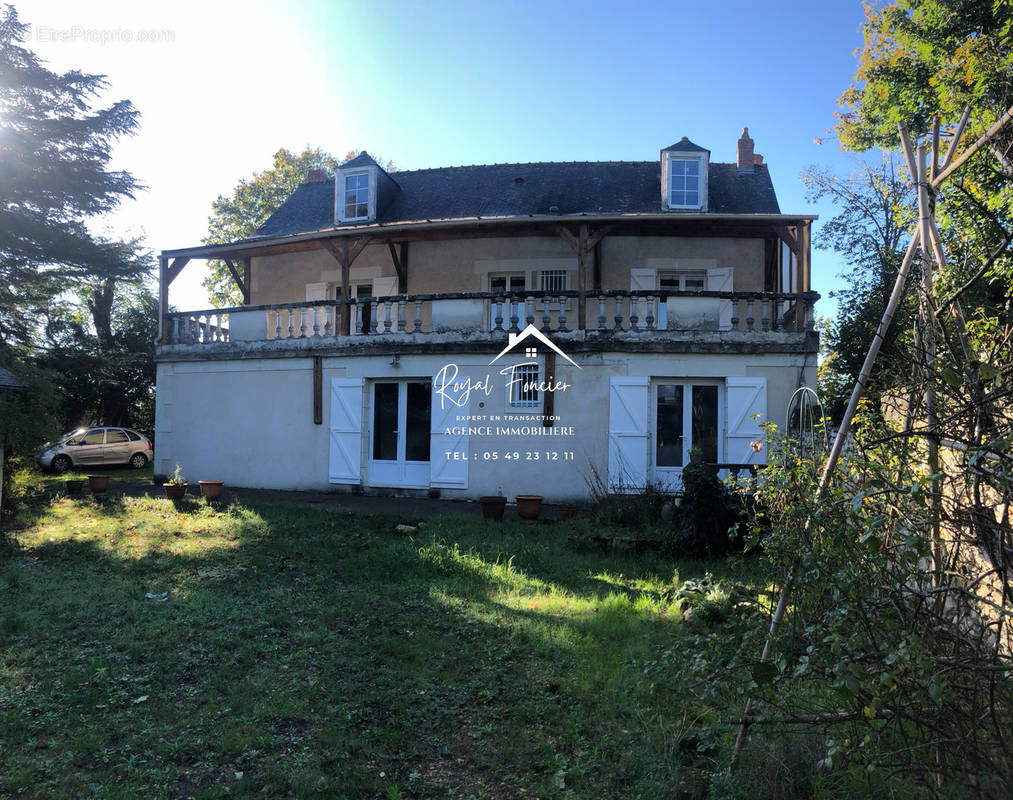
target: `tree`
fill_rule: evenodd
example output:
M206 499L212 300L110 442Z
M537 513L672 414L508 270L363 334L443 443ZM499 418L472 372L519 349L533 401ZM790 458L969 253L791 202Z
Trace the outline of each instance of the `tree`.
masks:
M113 143L120 137L134 132L139 114L126 99L105 108L92 108L96 95L107 86L103 77L74 71L58 74L47 69L36 55L21 45L29 32L11 5L0 11L0 182L5 200L0 206L0 347L29 347L37 336L36 315L70 284L99 276L114 278L124 275L117 250L89 234L84 221L115 207L123 197L132 197L138 185L130 174L107 169Z
M100 278L80 285L72 297L65 297L49 306L45 328L46 348L37 356L37 363L51 372L59 394L63 398L62 409L63 427L67 429L83 424L127 425L149 431L153 430L155 369L154 342L157 335L157 297L150 283L151 255L136 241L107 244L120 252L125 271L130 266L133 277L129 279Z
M282 147L274 155L272 169L255 173L248 179L242 179L229 196L220 195L212 204L208 233L202 242L207 245L228 243L251 237L267 219L305 179L310 169L319 168L332 172L338 163L334 157L318 148L308 149L297 155ZM241 305L242 297L223 261L213 260L208 263L208 274L202 283L209 291L212 304L216 307Z
M850 176L841 177L810 166L802 175L810 202L829 198L841 211L822 225L815 239L817 248L837 251L842 255L849 269L840 276L847 282L846 288L832 294L838 301L838 315L825 327L822 344L826 354L820 372L821 392L833 418L839 422L860 371L871 340L889 298L908 241L913 215L909 202L910 191L895 159L887 156L877 168L864 164ZM870 396L878 399L882 393L906 382L910 375L909 340L908 332L912 303L908 302L898 315L882 351L880 365L867 391Z
M897 124L901 121L914 131L927 131L934 115L944 124L956 124L965 106L970 106L987 126L1013 102L1013 5L1005 0L894 0L879 6L867 2L864 38L853 82L839 99L843 109L836 128L845 148L862 151L874 146L892 147L898 144Z

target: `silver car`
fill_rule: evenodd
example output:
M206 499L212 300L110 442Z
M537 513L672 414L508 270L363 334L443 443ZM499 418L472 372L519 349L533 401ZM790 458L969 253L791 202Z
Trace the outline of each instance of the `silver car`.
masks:
M37 456L36 461L42 469L62 473L72 467L83 467L95 465L126 464L136 469L142 469L150 462L152 455L152 443L143 435L131 429L116 427L94 427L78 429L64 436L55 444L48 444Z

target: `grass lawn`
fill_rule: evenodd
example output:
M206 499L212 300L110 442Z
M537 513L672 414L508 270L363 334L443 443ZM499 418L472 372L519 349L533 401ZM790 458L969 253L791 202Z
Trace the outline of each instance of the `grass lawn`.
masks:
M87 467L72 467L64 473L47 472L40 469L34 463L17 469L13 478L15 485L30 491L34 488L41 489L63 489L67 480L74 479L85 479L91 474L110 475L110 482L123 481L150 481L153 477L153 464L149 462L143 469L136 469L122 465L95 465Z
M584 554L566 547L566 525L490 524L464 516L429 519L412 535L397 534L393 517L361 517L279 505L217 507L192 499L178 504L150 498L96 501L86 497L40 505L15 536L20 548L0 557L0 797L206 798L230 797L437 798L690 798L706 791L706 771L716 765L706 731L721 720L686 689L691 654L679 645L691 635L673 594L680 581L706 572L748 580L749 562L682 564L641 556Z

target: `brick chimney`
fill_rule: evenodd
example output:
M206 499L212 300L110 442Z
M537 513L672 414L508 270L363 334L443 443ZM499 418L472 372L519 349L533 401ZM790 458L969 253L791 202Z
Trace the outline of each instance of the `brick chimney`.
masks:
M308 172L304 183L311 183L324 182L328 180L326 172L321 168L311 168Z
M747 172L753 172L755 163L754 154L754 141L749 137L748 128L744 127L741 135L737 143L737 170Z

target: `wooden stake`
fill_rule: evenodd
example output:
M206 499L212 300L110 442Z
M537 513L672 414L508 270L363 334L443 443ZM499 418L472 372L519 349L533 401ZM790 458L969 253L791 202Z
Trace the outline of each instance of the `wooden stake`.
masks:
M1011 107L973 144L953 162L939 173L931 183L931 188L935 189L950 175L964 163L979 149L986 144L1013 119L1013 107Z

